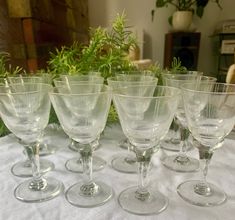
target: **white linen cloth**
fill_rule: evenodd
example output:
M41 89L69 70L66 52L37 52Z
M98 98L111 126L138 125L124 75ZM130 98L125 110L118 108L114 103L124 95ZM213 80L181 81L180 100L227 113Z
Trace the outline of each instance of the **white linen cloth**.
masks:
M49 201L38 203L26 203L16 200L13 193L15 187L26 179L13 176L10 170L13 164L26 158L22 152L23 148L11 134L0 139L0 220L133 220L143 219L172 220L230 220L235 219L235 140L230 139L226 139L223 147L217 150L214 155L211 162L207 180L219 186L228 194L228 201L222 205L215 207L199 207L188 204L177 195L176 188L181 182L191 179L197 179L201 177L201 172L189 173L178 173L165 168L159 159L170 152L159 150L152 158L153 167L150 172L150 185L154 186L165 195L169 198L169 205L166 210L157 215L149 216L139 216L131 214L123 210L118 204L117 198L119 193L126 188L130 186L137 185L137 175L120 173L111 168L110 163L112 157L118 153L125 153L126 151L117 146L118 142L124 137L119 125L114 125L111 127L106 127L105 131L100 140L101 146L94 154L100 156L106 160L108 164L104 169L93 174L95 180L101 180L113 187L115 194L112 200L102 206L91 208L80 208L73 206L67 202L63 194ZM74 157L78 153L71 151L68 147L69 140L62 131L55 133L48 129L47 136L52 143L57 145L58 150L54 155L46 156L45 158L55 163L55 169L45 175L54 177L63 182L66 189L83 178L82 174L74 173L67 171L64 165L67 159ZM193 156L198 157L197 150L195 149L189 152Z

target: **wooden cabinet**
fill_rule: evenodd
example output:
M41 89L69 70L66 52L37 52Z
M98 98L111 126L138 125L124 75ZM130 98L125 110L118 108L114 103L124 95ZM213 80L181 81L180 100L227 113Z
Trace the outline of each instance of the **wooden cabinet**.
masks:
M165 34L165 39L164 60L164 68L169 68L171 65L173 58L175 57L180 59L183 66L184 66L189 70L197 70L198 61L198 57L200 44L200 33L198 32L174 32L170 33Z
M212 36L213 44L213 52L215 65L215 69L214 71L217 78L219 82L225 82L229 66L235 63L235 33L219 33Z

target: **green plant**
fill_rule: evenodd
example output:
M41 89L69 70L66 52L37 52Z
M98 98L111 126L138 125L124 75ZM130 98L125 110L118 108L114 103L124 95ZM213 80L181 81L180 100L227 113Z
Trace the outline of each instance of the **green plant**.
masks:
M24 68L22 68L18 66L14 68L9 64L9 62L10 54L6 52L0 52L0 77L3 78L4 78L10 75L16 75L24 70L22 69Z
M130 47L135 47L137 44L136 38L133 36L132 32L128 31L125 26L126 18L124 14L120 15L119 14L113 23L111 31L100 27L95 29L90 29L90 40L88 45L79 45L78 43L74 43L71 47L63 47L60 49L56 49L55 53L50 54L51 58L49 62L49 68L52 74L57 76L61 74L71 74L69 75L78 74L87 71L97 71L101 72L103 77L106 78L112 75L113 71L124 70L130 70L135 69L135 66L126 58Z
M222 1L218 0L156 0L155 3L155 8L158 8L167 7L170 5L174 7L175 7L176 10L181 11L191 11L197 15L198 17L202 18L202 15L203 17L205 7L207 6L209 2L214 2L221 10L222 8L222 7L220 3ZM154 19L155 9L151 10L152 20ZM172 16L169 19L170 24L171 22Z

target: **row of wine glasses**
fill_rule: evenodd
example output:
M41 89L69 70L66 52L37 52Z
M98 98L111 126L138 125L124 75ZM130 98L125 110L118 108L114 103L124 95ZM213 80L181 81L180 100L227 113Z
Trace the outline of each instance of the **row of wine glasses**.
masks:
M215 149L221 146L224 138L233 128L235 121L235 89L233 85L219 84L212 81L197 79L193 83L187 82L179 88L164 86L158 86L154 83L147 83L127 84L121 87L114 87L112 93L110 87L96 83L84 83L79 82L62 84L52 89L49 85L37 83L12 84L0 87L0 110L2 119L10 130L21 140L32 163L33 173L33 179L24 182L16 188L15 193L16 198L28 202L48 200L54 197L63 191L63 184L57 180L42 177L39 166L39 146L38 141L48 121L50 106L48 93L61 125L66 134L72 139L81 156L86 181L74 184L66 192L66 198L71 204L81 207L91 207L103 204L111 199L113 195L113 189L105 183L94 181L92 177L92 162L94 148L105 126L111 101L111 92L113 96L113 100L119 117L123 132L131 145L131 149L136 155L136 160L139 165L139 182L138 187L131 187L123 191L118 198L119 203L123 209L135 214L156 214L166 209L169 200L156 189L148 188L148 173L151 157L159 148L161 140L165 137L175 115L178 111L178 101L181 106L183 97L184 110L180 110L185 114L184 124L193 135L195 145L199 150L199 154L202 165L204 177L203 181L187 181L178 186L177 191L182 198L193 204L204 206L212 206L226 201L226 194L217 187L206 182L206 176L209 162Z

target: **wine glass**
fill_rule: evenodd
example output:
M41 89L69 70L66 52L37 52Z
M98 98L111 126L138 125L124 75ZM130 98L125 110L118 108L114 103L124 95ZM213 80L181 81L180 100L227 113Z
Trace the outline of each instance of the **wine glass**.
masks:
M67 87L69 90L71 85L77 84L79 87L79 84L88 84L86 85L93 84L98 84L102 85L104 81L104 78L100 76L95 74L96 75L90 74L89 73L86 75L75 75L69 76L71 75L65 75L61 76L61 79L54 79L53 81L55 86L58 87ZM82 158L81 160L80 154L79 157L75 157L70 159L66 161L65 165L66 169L72 172L76 172L81 173L83 172ZM98 171L102 169L106 166L106 161L100 157L98 156L93 156L93 171ZM79 152L79 144L75 144L73 140L70 138L71 140L69 146L71 150ZM93 150L97 149L99 146L99 138L94 142L93 143ZM97 73L98 75L98 72L94 72Z
M108 78L107 81L108 81L108 85L114 90L119 90L126 87L127 86L134 85L138 86L145 85L157 85L158 79L152 76L146 75L143 73L142 75L140 71L137 75L132 72L130 72L134 74L129 74L129 72L126 74L117 74L117 76ZM128 154L120 155L116 155L112 160L111 164L114 169L120 172L129 173L136 173L138 168L136 161L136 158L131 151L132 146L130 144L128 139L126 138L119 143L122 148L126 148L122 146L127 146ZM145 90L142 86L142 90L137 91L142 93L140 94L145 95L146 95L150 92L151 93L152 91L148 89L148 86ZM140 103L141 107L142 103Z
M221 146L225 137L230 133L234 126L235 122L235 85L219 83L193 83L187 83L182 85L182 91L186 116L189 129L193 136L197 142L196 147L198 148L203 178L200 180L191 180L181 183L177 188L178 194L186 201L192 204L200 206L214 206L225 202L227 197L224 191L219 187L206 181L208 166L215 150Z
M119 203L122 208L127 211L135 214L144 215L156 214L165 210L168 204L168 199L161 193L157 189L148 187L148 173L150 161L153 154L155 152L159 149L160 140L163 139L167 132L173 119L177 106L180 95L179 89L170 87L165 87L153 85L143 85L141 86L128 86L119 90L113 91L113 96L114 104L118 114L123 132L132 145L139 165L139 180L138 187L135 186L128 188L121 192L118 198ZM153 90L152 92L147 94L143 94L142 91L147 89Z
M51 100L61 125L67 135L73 139L75 144L78 144L77 149L78 147L82 160L83 168L83 172L86 177L86 181L81 181L71 186L66 192L66 198L71 205L82 207L92 207L101 205L112 199L113 191L111 187L100 181L95 182L92 177L92 164L93 142L96 142L105 127L106 122L109 111L111 100L111 94L110 90L107 86L95 84L70 84L70 88L64 87L56 87L50 95Z
M50 101L48 93L51 88L51 86L47 84L33 83L26 83L22 84L9 84L9 87L3 86L0 87L0 110L1 116L5 124L12 133L21 140L31 164L33 178L25 181L16 187L14 194L17 199L26 202L39 202L51 199L59 195L63 190L63 184L59 181L51 177L45 178L40 171L39 154L39 140L43 131L47 125L49 119L50 105Z
M183 101L181 97L181 100L178 106L177 111L175 117L179 127L181 141L179 154L173 155L168 155L163 158L162 163L168 168L178 172L193 172L198 170L199 168L199 163L198 159L191 157L190 158L187 154L187 149L190 147L187 147L188 142L189 132L187 126L184 109L183 106ZM181 74L165 74L163 77L164 81L167 86L171 86L179 88L184 83L188 82L207 81L216 81L216 78L212 77L188 74L183 75Z
M31 177L32 175L32 171L31 164L30 160L26 159L25 161L20 161L14 164L11 169L12 174L19 177ZM34 83L43 83L44 81L42 77L36 76L20 76L22 75L15 77L7 77L5 86L11 85L12 88L15 84L18 86L17 84ZM39 138L41 138L39 145L39 152L40 156L44 156L49 155L54 153L56 149L56 146L46 143L43 140L43 135ZM41 159L40 162L40 167L41 173L45 173L50 171L54 169L55 167L54 163L45 159ZM25 151L24 149L24 154L28 154ZM21 140L19 140L20 145L21 144Z
M7 81L11 84L15 84L22 83L20 84L29 83L42 83L51 84L52 81L51 80L50 74L43 74L40 76L22 76L20 75L16 77L15 76L11 76L7 77ZM55 153L57 147L50 143L50 144L44 142L43 137L42 135L42 139L40 142L40 156L46 156Z
M174 118L171 125L167 135L166 136L161 142L161 148L165 150L171 151L175 151L176 152L180 150L181 141L180 134L180 129L179 123L178 123L176 118ZM203 74L203 72L198 71L180 70L182 71L176 70L171 70L173 71L168 71L161 74L160 77L163 78L163 82L164 80L164 74L184 74L191 75L202 76ZM191 145L192 140L190 139L192 139L191 135L190 135L187 141L186 148L187 151L191 149L192 147L192 143ZM165 84L165 82L162 83Z

